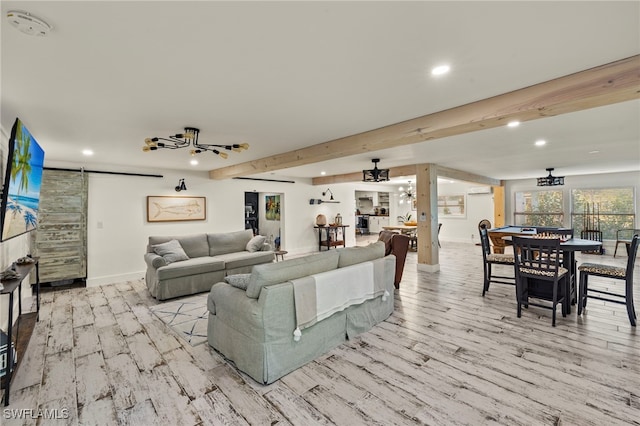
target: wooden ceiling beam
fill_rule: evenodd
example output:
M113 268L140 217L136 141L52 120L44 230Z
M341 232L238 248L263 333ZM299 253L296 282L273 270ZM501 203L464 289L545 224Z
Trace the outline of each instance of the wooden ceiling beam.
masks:
M496 179L463 171L435 165L436 167L437 176L440 177L463 181L492 186L500 186L505 185L503 181ZM362 172L355 172L345 174L316 177L312 179L312 185L326 185L362 181ZM392 178L407 176L415 176L417 165L409 165L389 168L389 177Z
M312 179L312 184L317 185L334 184L351 182L362 181L363 175L361 171L360 172L356 172L344 174L327 176L316 177ZM405 166L393 167L389 168L389 176L390 178L406 176L412 176L416 175L416 165L407 165Z
M417 143L505 125L510 120L528 121L597 107L640 98L640 55L631 57L483 100L427 115L366 132L267 157L209 171L210 179L223 179L273 171L369 152Z
M503 186L504 182L498 179L488 177L467 172L459 170L448 168L438 165L436 169L437 175L439 177L447 178L457 180L474 183L481 184L489 186Z

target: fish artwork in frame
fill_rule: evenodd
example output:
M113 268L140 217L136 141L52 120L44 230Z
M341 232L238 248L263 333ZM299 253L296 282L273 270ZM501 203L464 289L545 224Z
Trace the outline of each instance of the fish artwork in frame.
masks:
M180 196L147 196L147 222L183 221L206 220L206 197Z

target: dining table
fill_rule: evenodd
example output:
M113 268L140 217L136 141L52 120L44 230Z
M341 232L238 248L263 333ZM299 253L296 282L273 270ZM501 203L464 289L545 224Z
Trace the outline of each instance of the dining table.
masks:
M385 226L381 227L385 230L398 231L401 233L406 234L411 234L416 231L417 227L417 225L390 225L389 226Z

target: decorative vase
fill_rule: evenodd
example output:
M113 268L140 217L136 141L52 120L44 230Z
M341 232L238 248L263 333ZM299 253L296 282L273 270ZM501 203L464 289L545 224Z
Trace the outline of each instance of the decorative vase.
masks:
M327 222L326 216L322 214L320 214L316 216L316 225L319 226L326 226Z
M338 226L342 226L342 218L340 214L341 213L338 213L335 218L335 225Z

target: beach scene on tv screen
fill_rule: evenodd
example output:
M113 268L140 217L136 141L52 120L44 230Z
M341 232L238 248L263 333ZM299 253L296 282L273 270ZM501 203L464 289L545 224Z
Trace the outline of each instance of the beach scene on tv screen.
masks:
M10 173L6 209L2 236L3 240L34 230L37 225L37 217L44 159L44 152L22 123L18 119L15 135L13 156L9 160Z

